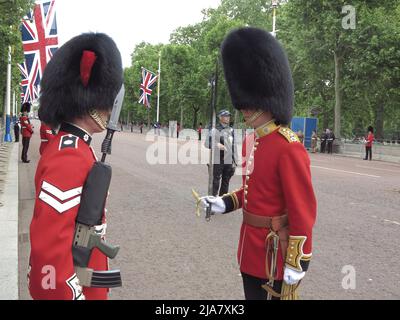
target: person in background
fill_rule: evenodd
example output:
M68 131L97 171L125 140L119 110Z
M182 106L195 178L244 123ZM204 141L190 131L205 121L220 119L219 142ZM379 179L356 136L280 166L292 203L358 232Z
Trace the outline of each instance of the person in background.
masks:
M312 153L316 153L318 138L318 136L315 130L313 130L311 140L311 145Z
M143 126L144 126L143 122L141 122L139 127L140 129L140 133L143 134Z
M235 140L234 131L230 124L231 113L227 110L222 110L217 114L219 121L216 125L215 144L214 150L213 179L213 196L222 196L228 193L230 181L235 172L237 164L237 152L235 144ZM212 134L213 130L211 129L205 143L205 148L212 149Z
M374 140L374 130L372 126L369 126L368 129L368 134L366 140L365 147L366 151L366 155L364 159L362 160L368 160L372 161L372 148Z
M34 128L31 124L28 116L31 110L31 103L27 102L22 105L21 110L22 116L20 117L22 140L23 149L22 150L21 159L23 163L30 163L30 159L29 161L28 158L27 154L29 149L30 141L31 138L33 134L33 128Z
M41 122L40 133L41 141L40 148L39 150L41 156L50 142L55 138L56 134L55 130L53 129L48 125L43 122Z
M20 125L18 120L16 120L14 125L14 129L15 141L17 143L19 142L20 132Z
M177 139L179 139L179 134L181 130L181 126L179 122L177 124Z
M325 153L327 140L327 134L325 130L321 135L321 146L320 153Z
M335 138L336 140L334 133L329 129L327 129L326 132L327 142L328 150L328 154L332 154L333 152L333 145Z
M203 140L202 139L202 128L203 124L201 123L200 122L198 129L198 131L199 141Z

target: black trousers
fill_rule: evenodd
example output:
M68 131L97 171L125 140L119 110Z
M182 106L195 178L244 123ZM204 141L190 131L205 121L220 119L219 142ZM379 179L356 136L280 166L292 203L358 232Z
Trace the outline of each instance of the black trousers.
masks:
M213 196L222 196L228 193L229 191L229 186L230 180L234 174L235 170L235 169L232 164L214 164L213 171Z
M267 280L254 277L244 273L242 273L243 284L245 297L246 300L267 300L267 291L260 286L266 284ZM280 294L282 289L282 281L275 281L273 289ZM272 296L272 300L279 300L281 299Z
M321 153L325 153L326 145L326 140L323 140L321 143L321 150L320 151Z
M29 147L30 142L30 138L24 137L22 139L23 150L22 148L21 160L23 161L27 161L28 159L27 160L27 155Z
M370 159L368 160L372 160L372 147L366 147L366 155L364 159L366 160Z
M15 142L19 142L20 133L19 129L14 129L15 141Z
M332 154L333 152L333 142L328 142L328 154Z

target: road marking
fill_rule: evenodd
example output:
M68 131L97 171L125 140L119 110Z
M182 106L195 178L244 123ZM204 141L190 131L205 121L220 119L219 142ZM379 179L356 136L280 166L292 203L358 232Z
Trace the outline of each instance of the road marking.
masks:
M384 222L386 222L397 225L400 225L400 222L388 220L385 219Z
M351 174L363 176L375 178L381 178L380 176L365 174L356 172L348 171L337 169L330 168L317 166L311 166L311 168L322 169L330 171L340 172L343 173Z
M356 165L356 167L369 169L376 170L380 170L390 172L396 173L400 173L400 169L396 171L394 170L385 169L381 168L371 167L366 166Z

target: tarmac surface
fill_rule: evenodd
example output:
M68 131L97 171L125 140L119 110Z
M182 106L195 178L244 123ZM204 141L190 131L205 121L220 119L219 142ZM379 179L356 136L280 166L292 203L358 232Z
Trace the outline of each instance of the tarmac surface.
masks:
M244 298L240 273L236 260L236 253L241 223L241 211L222 216L213 216L211 223L196 217L194 200L191 193L192 187L202 195L206 194L208 179L207 167L203 164L150 165L148 160L149 152L154 145L139 133L124 132L115 134L112 154L107 161L113 166L113 178L107 205L108 211L107 241L111 243L121 245L121 249L116 259L110 262L111 268L121 268L123 287L111 290L110 299L164 300L215 299L240 300ZM400 165L375 161L370 162L352 158L319 154L310 154L314 187L318 202L318 216L313 237L313 258L308 272L300 287L301 299L400 299L400 275L398 271L400 240ZM20 299L30 299L26 284L26 276L29 253L29 227L34 205L34 176L38 158L39 140L38 129L40 123L36 123L36 133L32 139L29 154L32 163L19 165L19 269ZM180 141L177 146L179 151L190 143L192 150L201 149L201 145L196 141ZM94 149L98 152L104 135L96 135L93 144ZM241 179L236 175L231 182L231 190L240 188Z

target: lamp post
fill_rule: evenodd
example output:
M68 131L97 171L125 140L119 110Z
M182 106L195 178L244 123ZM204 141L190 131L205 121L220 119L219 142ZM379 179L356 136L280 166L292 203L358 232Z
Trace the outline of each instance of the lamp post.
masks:
M272 34L276 39L276 32L277 34L276 25L276 10L278 6L279 2L278 0L272 0L273 16L273 27Z
M5 118L6 122L5 131L4 142L12 142L11 133L11 79L12 75L11 71L12 61L12 49L10 45L8 48L8 58L7 71L6 92L6 106L5 104L6 112L6 116ZM33 17L29 18L31 19L27 19L23 18L22 20L30 21L32 22L33 21ZM10 29L12 32L13 27L14 26L10 25ZM15 107L15 103L14 101L13 110ZM14 112L12 116L15 116ZM14 99L15 101L15 96Z
M10 113L11 109L11 46L9 46L8 51L8 60L7 69L6 100L6 130L4 138L4 142L12 142L11 133L10 134L11 122L11 117Z
M160 50L159 55L159 61L158 78L158 89L157 106L157 124L159 123L160 113L160 93L161 75L161 62L162 54Z

